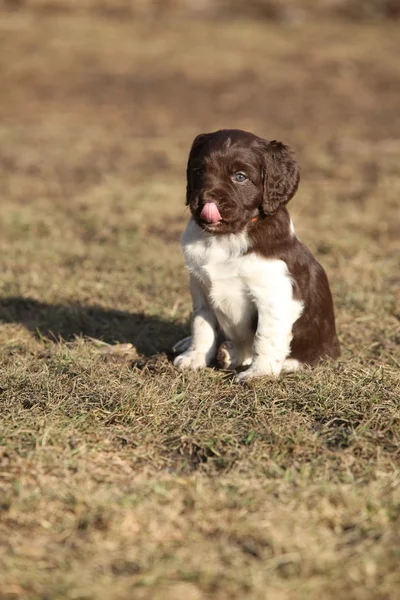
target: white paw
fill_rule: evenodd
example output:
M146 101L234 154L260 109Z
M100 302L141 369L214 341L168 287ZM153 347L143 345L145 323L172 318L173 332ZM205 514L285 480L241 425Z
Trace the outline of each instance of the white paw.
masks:
M180 369L191 369L195 370L205 368L207 365L206 358L204 354L193 350L189 350L176 357L173 364Z
M269 366L269 365L262 368L253 365L246 370L240 373L235 376L235 381L240 382L245 382L255 378L264 377L278 377L280 373L281 368L274 365Z
M188 350L191 344L191 336L188 336L179 341L173 346L172 350L174 354L177 354L185 352Z
M286 359L283 364L282 370L286 372L295 372L301 370L303 367L302 363L295 359Z
M250 354L248 357L243 360L240 366L248 366L252 364L252 357Z

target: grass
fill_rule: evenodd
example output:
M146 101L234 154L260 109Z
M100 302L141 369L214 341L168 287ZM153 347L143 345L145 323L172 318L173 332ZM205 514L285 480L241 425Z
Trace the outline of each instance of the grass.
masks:
M316 21L293 26L246 21L158 23L75 13L38 13L28 8L0 14L0 58L4 81L0 101L0 244L2 268L0 279L0 597L7 599L186 599L217 598L391 600L400 595L400 406L400 329L398 197L400 192L398 158L400 149L398 27L390 24L363 25ZM196 133L226 126L240 127L293 145L302 166L302 184L290 210L298 232L329 272L343 354L339 361L285 377L237 386L222 372L180 373L172 367L169 347L187 332L191 306L178 239L188 217L184 207L185 163L190 142Z

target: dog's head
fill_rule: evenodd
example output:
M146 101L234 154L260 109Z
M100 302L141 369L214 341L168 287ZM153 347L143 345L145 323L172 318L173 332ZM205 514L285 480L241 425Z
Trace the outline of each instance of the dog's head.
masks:
M294 196L299 182L299 169L293 154L289 147L277 141L267 141L252 134L241 130L221 130L213 133L199 135L195 138L189 156L187 171L187 186L186 201L196 222L204 229L213 233L239 233L250 223L261 215L271 215Z

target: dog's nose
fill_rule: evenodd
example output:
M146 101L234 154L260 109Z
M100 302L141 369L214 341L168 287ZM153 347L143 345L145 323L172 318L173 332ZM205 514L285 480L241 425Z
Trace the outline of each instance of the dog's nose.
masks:
M201 200L203 204L210 203L215 203L216 201L216 195L212 192L203 192L205 193L201 194Z

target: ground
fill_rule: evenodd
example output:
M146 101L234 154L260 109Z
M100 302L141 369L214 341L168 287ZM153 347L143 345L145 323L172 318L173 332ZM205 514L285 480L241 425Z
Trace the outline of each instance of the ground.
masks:
M0 65L2 76L0 103L0 246L1 252L0 299L0 597L6 599L152 599L391 600L400 597L400 388L399 203L400 98L399 25L389 22L367 24L317 20L277 23L243 20L146 20L115 14L32 10L22 7L0 13ZM191 306L179 239L189 215L184 205L186 155L195 134L224 127L244 128L265 137L284 141L294 147L303 170L300 188L290 207L297 233L328 270L343 352L340 360L274 380L266 378L240 387L223 371L179 372L171 364L170 347L188 332Z

